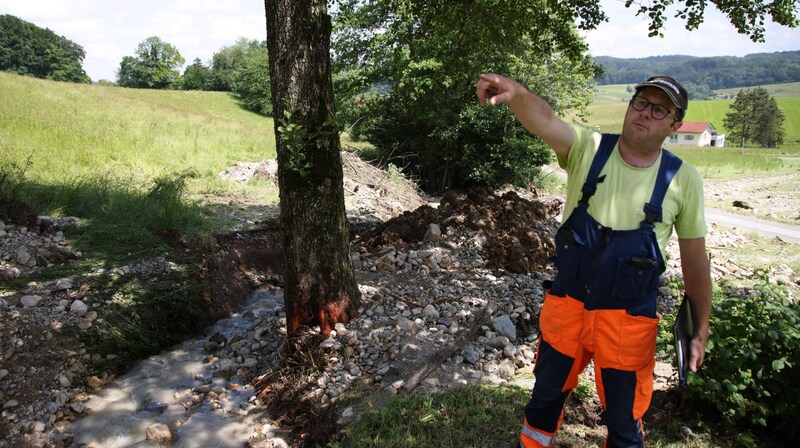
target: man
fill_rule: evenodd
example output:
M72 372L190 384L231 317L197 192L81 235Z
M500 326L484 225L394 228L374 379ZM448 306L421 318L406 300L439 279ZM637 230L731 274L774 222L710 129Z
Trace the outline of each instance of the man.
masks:
M659 275L665 270L664 251L674 227L678 235L684 284L695 324L688 369L696 372L703 362L711 303L710 267L705 247L706 228L701 178L695 169L660 147L680 127L688 105L686 90L671 77L656 76L638 85L626 111L621 136L603 136L585 127L566 123L555 115L548 103L513 80L494 74L482 74L476 87L479 101L490 105L507 104L524 127L544 140L554 151L560 166L568 171L567 194L562 225L556 236L556 277L546 295L540 318L541 336L534 373L536 380L520 434L520 447L552 446L561 421L564 403L577 383L577 377L594 357L598 393L605 410L608 447L640 447L645 445L641 419L651 402L657 328L656 295Z

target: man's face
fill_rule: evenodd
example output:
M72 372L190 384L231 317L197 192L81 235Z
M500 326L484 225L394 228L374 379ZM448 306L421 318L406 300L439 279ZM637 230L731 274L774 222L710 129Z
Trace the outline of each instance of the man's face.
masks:
M666 138L670 136L680 128L681 122L677 121L677 109L666 93L660 89L651 87L641 88L634 96L639 98L639 109L644 103L643 99L650 103L640 111L629 105L627 109L623 125L622 135L628 144L645 148L661 146ZM662 119L656 119L653 115L654 105L665 108L670 112Z

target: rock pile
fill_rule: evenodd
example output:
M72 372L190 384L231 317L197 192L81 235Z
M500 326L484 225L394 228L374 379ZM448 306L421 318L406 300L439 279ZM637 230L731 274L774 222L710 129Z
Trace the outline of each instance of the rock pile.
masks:
M33 229L6 223L0 220L0 280L7 280L22 276L28 275L40 269L48 267L81 257L81 253L73 250L68 247L61 228L67 225L75 224L79 219L72 217L56 219L45 216L39 216L37 220L37 228Z

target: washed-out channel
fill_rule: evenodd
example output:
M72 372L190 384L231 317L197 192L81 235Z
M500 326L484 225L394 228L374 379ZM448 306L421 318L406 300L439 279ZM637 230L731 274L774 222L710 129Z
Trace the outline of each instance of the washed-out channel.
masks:
M159 438L170 438L174 447L241 447L251 435L254 425L248 424L249 412L255 405L255 392L250 384L235 377L214 374L225 368L226 359L207 362L208 353L204 346L209 340L209 335L221 335L227 339L247 329L255 319L280 312L283 307L282 289L256 291L242 310L228 318L219 321L209 329L206 335L188 340L162 353L142 361L85 403L90 414L73 424L73 447L94 447L113 448L150 446Z

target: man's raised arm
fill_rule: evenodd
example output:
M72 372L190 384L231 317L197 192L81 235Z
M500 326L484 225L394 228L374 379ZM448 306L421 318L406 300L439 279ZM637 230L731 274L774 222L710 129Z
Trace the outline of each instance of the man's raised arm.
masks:
M559 156L566 157L575 138L572 128L565 122L556 116L549 104L517 82L496 74L481 74L477 86L477 95L480 103L487 103L492 106L507 103L519 121L525 128L545 141Z

